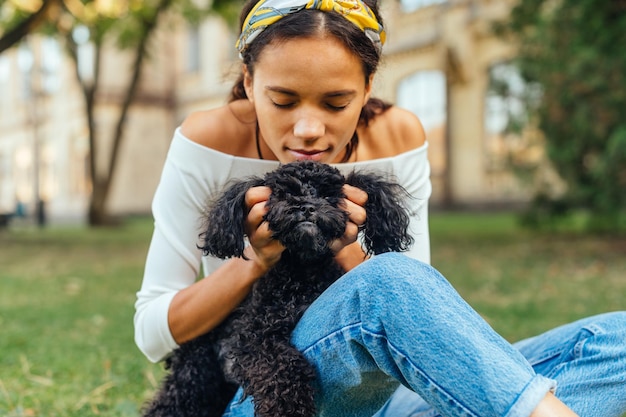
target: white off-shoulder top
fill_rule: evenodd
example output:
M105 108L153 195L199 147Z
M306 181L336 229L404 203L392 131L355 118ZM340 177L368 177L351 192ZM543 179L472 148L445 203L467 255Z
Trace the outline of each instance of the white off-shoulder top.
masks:
M178 128L175 132L152 204L154 230L147 257L142 285L137 294L134 321L136 345L153 362L160 361L177 347L168 325L168 311L171 300L178 291L193 284L197 278L202 265L204 275L210 274L223 260L203 256L197 247L206 201L221 192L229 181L254 175L261 175L276 168L279 162L233 156L202 146L185 137ZM392 176L410 193L411 219L410 230L416 242L406 255L430 263L430 250L428 224L428 200L431 194L430 171L427 155L427 143L418 148L393 157L361 162L345 163L334 165L344 173L360 169L381 171Z

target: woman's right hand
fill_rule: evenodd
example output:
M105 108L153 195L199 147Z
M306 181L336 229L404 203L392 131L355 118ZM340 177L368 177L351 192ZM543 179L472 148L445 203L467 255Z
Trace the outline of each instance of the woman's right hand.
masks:
M269 229L268 224L263 218L267 211L266 204L272 192L269 187L260 186L251 188L246 193L245 200L248 211L245 228L250 244L244 251L246 258L257 263L262 270L267 271L278 262L284 249L283 245L272 237L272 231Z
M245 202L249 211L246 220L245 231L250 243L244 250L245 259L234 258L225 263L201 280L196 281L193 285L178 291L171 302L168 313L168 324L174 340L179 344L186 342L216 327L240 304L249 292L252 285L278 261L284 248L278 241L272 238L272 234L263 218L267 210L266 203L271 193L268 187L257 187L249 189L246 195Z

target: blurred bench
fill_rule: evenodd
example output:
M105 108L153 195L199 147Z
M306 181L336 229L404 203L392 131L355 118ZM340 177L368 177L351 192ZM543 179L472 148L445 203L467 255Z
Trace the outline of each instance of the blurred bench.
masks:
M9 224L12 217L13 217L13 213L0 213L0 229L2 229L7 228Z

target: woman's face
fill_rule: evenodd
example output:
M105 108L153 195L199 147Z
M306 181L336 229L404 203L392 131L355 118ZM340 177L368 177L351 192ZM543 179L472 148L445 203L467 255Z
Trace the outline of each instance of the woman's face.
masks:
M265 47L255 65L253 77L244 68L246 93L254 105L262 138L280 162L285 163L302 159L310 159L326 163L339 162L345 154L345 148L355 131L361 110L370 95L371 80L366 81L360 60L337 40L331 37L317 38L294 39L282 42L274 42Z

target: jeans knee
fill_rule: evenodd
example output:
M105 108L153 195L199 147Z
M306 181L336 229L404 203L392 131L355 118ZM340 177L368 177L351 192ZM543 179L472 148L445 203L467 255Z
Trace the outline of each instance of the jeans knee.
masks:
M584 320L583 327L594 335L598 335L617 336L616 340L620 341L620 343L626 351L626 344L624 344L624 340L626 340L626 311L616 311L597 315Z
M378 255L372 258L363 264L363 269L360 270L359 276L371 286L378 286L386 290L398 283L406 280L411 281L422 279L428 279L428 277L438 274L430 265L424 263L397 252L390 252Z
M363 289L362 294L373 301L379 297L384 304L391 305L395 302L415 302L425 298L430 298L433 294L450 285L441 274L430 265L398 253L391 252L378 255L363 264L361 269L355 271L359 285Z
M590 322L586 327L593 332L597 340L597 344L601 346L609 355L620 358L622 368L626 368L626 311L617 311L602 314L591 318Z
M407 256L402 253L394 252L389 252L374 256L364 265L369 265L379 271L386 272L385 276L398 275L407 275L412 276L418 274L437 273L431 265Z

